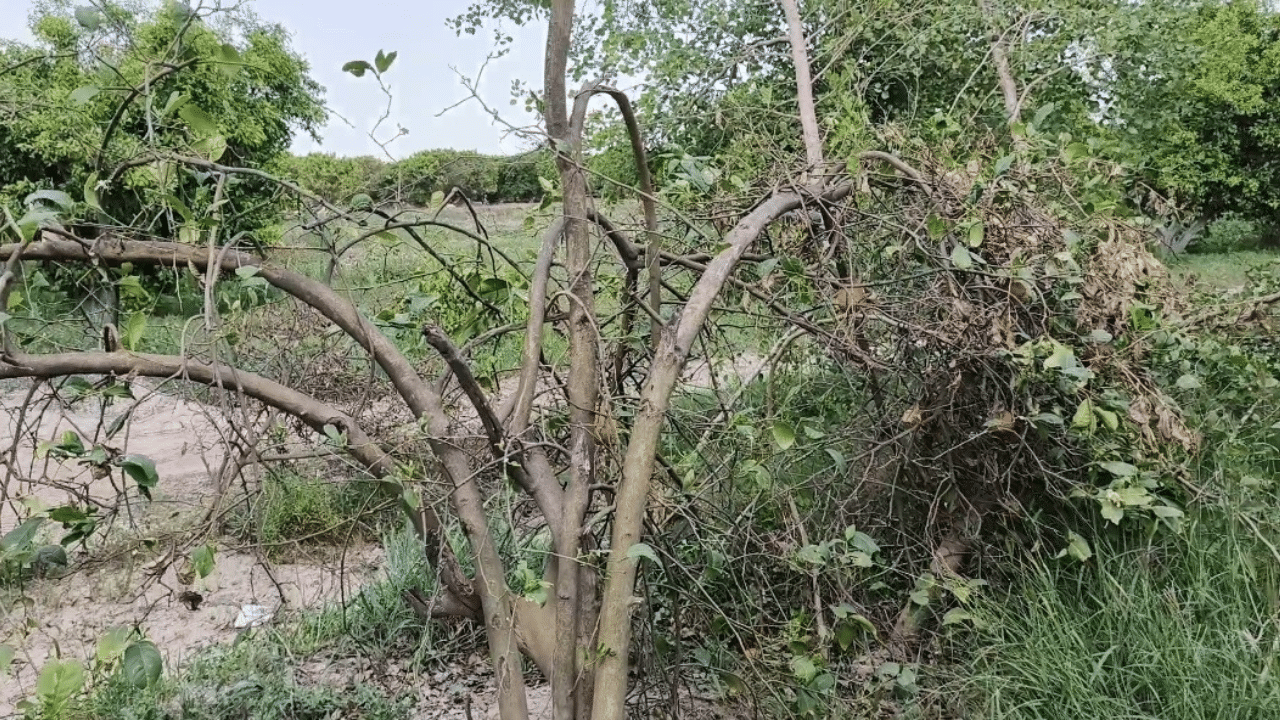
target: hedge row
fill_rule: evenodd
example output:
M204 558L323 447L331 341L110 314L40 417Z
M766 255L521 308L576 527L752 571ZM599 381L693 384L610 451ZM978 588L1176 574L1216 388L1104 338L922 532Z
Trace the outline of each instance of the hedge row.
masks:
M446 193L456 187L474 202L488 203L536 201L542 197L543 189L540 178L552 179L556 176L553 159L548 151L537 151L507 157L452 150L426 150L391 164L370 156L345 158L326 153L284 157L276 171L333 204L348 204L358 195L367 195L375 202L393 201L414 205L427 205L435 192Z
M344 158L328 153L314 153L303 156L286 156L275 169L280 174L334 204L348 204L355 196L366 195L375 203L392 201L410 205L428 205L435 193L447 193L456 186L471 200L479 203L532 202L540 200L544 193L544 181L556 184L558 176L551 153L543 149L513 156L492 156L458 150L426 150L399 161L388 163L371 156ZM611 199L631 196L639 181L629 143L616 142L594 153L588 160L589 182L595 195ZM651 172L660 179L671 173L666 153L655 153L651 155Z

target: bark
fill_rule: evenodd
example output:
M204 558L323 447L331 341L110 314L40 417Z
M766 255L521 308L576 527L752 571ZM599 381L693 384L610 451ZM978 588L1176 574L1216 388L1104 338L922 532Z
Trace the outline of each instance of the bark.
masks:
M578 663L577 630L579 599L578 563L581 545L581 525L589 500L589 489L594 480L597 458L594 432L599 391L599 358L595 319L586 179L582 165L581 132L570 124L565 87L565 81L574 10L574 0L553 0L547 39L544 78L547 132L556 155L563 195L564 234L569 285L569 311L570 373L568 381L569 416L569 480L564 492L563 511L556 544L556 579L554 585L556 642L551 679L553 717L557 720L574 720Z
M1011 125L1019 122L1021 115L1022 99L1007 54L1006 34L998 30L998 17L989 0L979 0L979 7L990 28L990 36L991 56L1005 108L1007 121ZM1022 138L1015 138L1015 144L1018 149L1026 149L1026 141Z
M639 194L644 215L646 239L644 262L648 281L648 301L651 311L651 345L656 349L662 324L661 316L662 290L660 259L662 251L661 235L658 233L655 192L638 120L626 94L619 90L596 83L591 83L577 96L570 128L578 137L582 135L588 101L595 94L605 94L611 97L617 104L629 136L640 185ZM629 326L630 317L623 321ZM595 220L603 228L605 224ZM635 269L629 263L628 270Z
M808 166L811 171L820 173L824 164L822 143L817 120L816 109L812 88L811 73L803 27L796 0L779 0L783 8L787 23L788 36L797 83L799 113Z
M599 640L602 656L596 669L593 715L594 720L620 720L624 718L633 608L641 601L633 593L639 559L629 552L640 541L644 514L661 433L670 398L692 346L720 292L749 246L770 222L789 210L801 207L804 197L795 193L778 193L759 205L732 229L726 238L728 246L710 261L690 294L676 326L664 330L631 432L624 460L622 478L617 488L615 516L607 568L607 580L601 606ZM852 187L845 183L824 193L822 199L831 202L847 196Z

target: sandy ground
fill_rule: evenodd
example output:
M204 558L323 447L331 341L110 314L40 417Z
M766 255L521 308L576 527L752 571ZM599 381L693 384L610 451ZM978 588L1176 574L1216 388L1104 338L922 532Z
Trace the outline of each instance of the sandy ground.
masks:
M332 557L316 563L267 564L255 553L218 546L215 572L195 585L205 600L194 612L176 598L185 587L176 577L181 562L171 562L180 539L173 534L198 521L219 490L214 478L225 456L220 439L224 430L217 410L160 393L149 395L134 411L128 430L107 442L125 454L142 454L154 460L160 480L151 502L144 501L118 471L110 478L94 479L88 467L38 456L32 437L44 440L60 437L67 429L91 439L99 420L96 403L28 405L22 423L29 427L12 451L14 430L26 392L9 392L0 405L9 416L0 433L6 475L0 517L0 535L9 532L32 506L53 507L87 497L110 505L122 496L130 509L129 517L120 517L101 533L93 563L73 551L71 561L76 573L27 583L22 593L29 601L13 596L0 599L0 642L18 650L8 675L0 676L0 718L15 715L15 703L32 693L38 670L57 648L63 658L92 659L98 638L110 628L136 625L163 650L167 668L175 668L200 647L236 637L234 622L243 605L262 605L277 612L312 606L350 594L376 574L381 551L375 548L351 549L341 563ZM55 523L46 522L42 541L55 543L62 533ZM148 537L160 538L150 550L137 540ZM108 420L119 408L108 409Z
M199 648L236 638L235 620L244 605L264 605L278 616L347 597L377 576L382 551L374 547L348 549L344 557L289 564L267 563L258 554L218 544L215 574L195 583L205 600L194 612L177 598L186 587L177 577L189 538L182 538L183 529L196 526L220 493L217 478L226 456L222 441L230 430L223 410L138 386L134 390L140 398L127 429L105 443L123 454L142 454L154 460L160 481L149 502L119 472L95 480L90 468L75 461L59 461L35 450L39 442L53 440L72 429L88 442L128 404L115 404L102 416L96 400L67 405L30 401L24 389L7 385L0 396L0 538L35 509L96 501L105 507L119 504L128 509L95 536L94 559L72 552L72 571L63 577L28 581L20 596L0 597L0 643L17 649L10 672L0 675L0 718L17 717L15 703L32 695L38 671L52 655L89 661L99 639L109 628L137 626L163 651L167 673L177 668ZM415 720L452 720L497 717L490 666L480 653L430 678L411 674L395 665L376 667L366 658L308 659L296 669L298 681L341 686L363 680L416 695ZM714 364L700 363L685 370L685 383L706 387L717 381L748 381L767 369L762 358L752 356ZM549 689L544 686L529 687L531 718L549 717ZM56 542L62 533L55 522L44 523L42 542ZM541 388L539 405L556 402ZM138 541L157 538L150 548Z

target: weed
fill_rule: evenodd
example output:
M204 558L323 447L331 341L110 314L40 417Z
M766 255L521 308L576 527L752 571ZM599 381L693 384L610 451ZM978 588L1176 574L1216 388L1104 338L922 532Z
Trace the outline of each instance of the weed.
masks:
M961 641L975 648L964 670L965 717L999 720L1142 717L1168 720L1247 719L1273 717L1280 700L1280 685L1272 675L1280 654L1280 630L1273 613L1278 578L1274 562L1257 540L1219 514L1207 514L1191 523L1185 536L1149 543L1139 539L1114 537L1099 546L1091 563L1036 563L1029 566L1026 580L1013 586L1006 596L977 604L978 629Z
M282 644L263 634L244 634L231 646L217 646L205 650L194 659L179 679L172 680L142 692L118 678L113 678L98 688L86 703L80 718L156 720L220 720L224 718L243 718L247 720L319 720L336 717L358 717L370 720L396 720L407 716L411 698L389 698L376 688L364 683L347 681L341 684L305 684L295 679L294 660Z
M260 493L247 512L232 519L231 524L240 534L266 546L270 555L278 559L306 545L345 543L355 537L374 534L376 527L390 512L371 483L359 481L331 481L294 471L274 470L265 475Z

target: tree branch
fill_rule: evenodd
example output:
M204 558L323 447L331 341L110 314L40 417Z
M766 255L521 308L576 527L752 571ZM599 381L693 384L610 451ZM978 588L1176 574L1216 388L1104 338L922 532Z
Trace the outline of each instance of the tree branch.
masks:
M822 143L817 120L815 100L813 94L810 66L802 22L796 0L779 0L783 8L787 23L788 35L796 77L799 111L808 167L812 172L821 173L824 162Z

